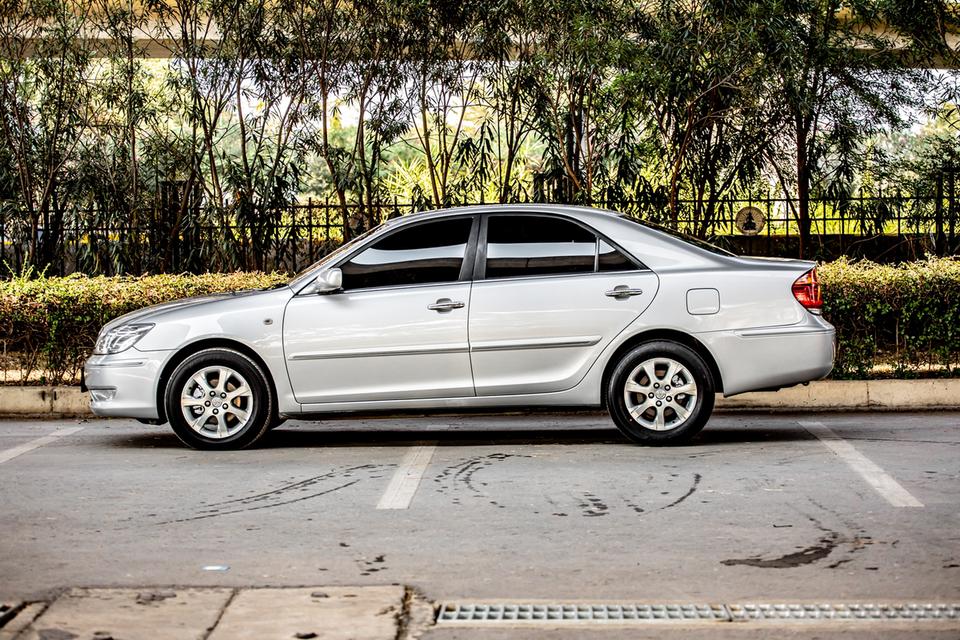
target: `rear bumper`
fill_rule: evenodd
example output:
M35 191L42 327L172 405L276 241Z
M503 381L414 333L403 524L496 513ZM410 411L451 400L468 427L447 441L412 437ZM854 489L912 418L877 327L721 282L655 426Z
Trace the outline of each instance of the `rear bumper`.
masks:
M92 356L85 363L83 375L84 384L91 395L90 407L94 415L108 417L125 417L158 420L157 387L160 374L172 351L158 351L142 352L132 348L119 354L106 356Z
M723 381L724 396L729 396L750 391L781 388L824 378L832 371L835 354L835 328L819 316L808 314L802 323L778 327L763 327L698 334L697 337L714 353Z

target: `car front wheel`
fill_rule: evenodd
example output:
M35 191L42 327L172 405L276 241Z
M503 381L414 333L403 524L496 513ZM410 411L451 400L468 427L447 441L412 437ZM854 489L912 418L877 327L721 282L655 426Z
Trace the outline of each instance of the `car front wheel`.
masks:
M704 427L713 410L715 387L712 374L701 356L687 346L670 341L652 341L637 346L622 357L609 378L606 393L607 406L616 425L628 438L637 443L649 445L677 444L689 440Z
M266 374L258 364L240 352L224 348L211 348L188 356L174 371L170 377L165 392L165 408L174 432L188 446L198 449L212 450L239 449L253 445L269 430L274 412L273 400Z

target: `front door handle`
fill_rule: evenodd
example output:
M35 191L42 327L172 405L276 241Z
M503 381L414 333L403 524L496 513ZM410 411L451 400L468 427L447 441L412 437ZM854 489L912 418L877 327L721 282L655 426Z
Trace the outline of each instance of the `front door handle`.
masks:
M619 285L605 293L606 296L618 299L626 299L633 296L642 295L643 293L642 289L636 288L632 288L626 285Z
M444 312L448 312L454 309L464 308L465 304L460 301L454 301L448 298L440 298L433 304L428 305L427 309L443 313Z

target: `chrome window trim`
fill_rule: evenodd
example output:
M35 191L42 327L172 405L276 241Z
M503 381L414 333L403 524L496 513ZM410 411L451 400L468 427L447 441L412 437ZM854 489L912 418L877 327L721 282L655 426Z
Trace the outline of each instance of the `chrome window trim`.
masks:
M383 286L379 287L361 288L340 291L327 294L318 294L324 296L341 296L349 294L358 294L370 292L381 292L419 288L428 288L447 287L464 284L469 285L471 281L456 280L434 283L425 283L394 285ZM305 294L297 297L312 297L317 294Z
M609 276L617 274L632 275L654 273L648 268L625 271L593 272L550 274L542 274L526 276L514 276L494 278L486 278L478 280L474 280L473 284L480 285L484 283L498 283L516 281L529 281L547 279L574 278L605 276Z

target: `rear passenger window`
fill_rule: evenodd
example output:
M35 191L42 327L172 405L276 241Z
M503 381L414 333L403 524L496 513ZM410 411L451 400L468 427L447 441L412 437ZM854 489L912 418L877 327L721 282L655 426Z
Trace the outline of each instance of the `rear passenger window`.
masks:
M520 215L516 216L495 215L488 218L487 237L486 278L496 278L553 274L594 272L595 268L597 238L593 233L570 221L552 217Z
M493 215L488 218L487 235L486 278L504 278L508 277L624 271L638 269L636 262L600 238L593 232L571 221L556 217L529 215Z

